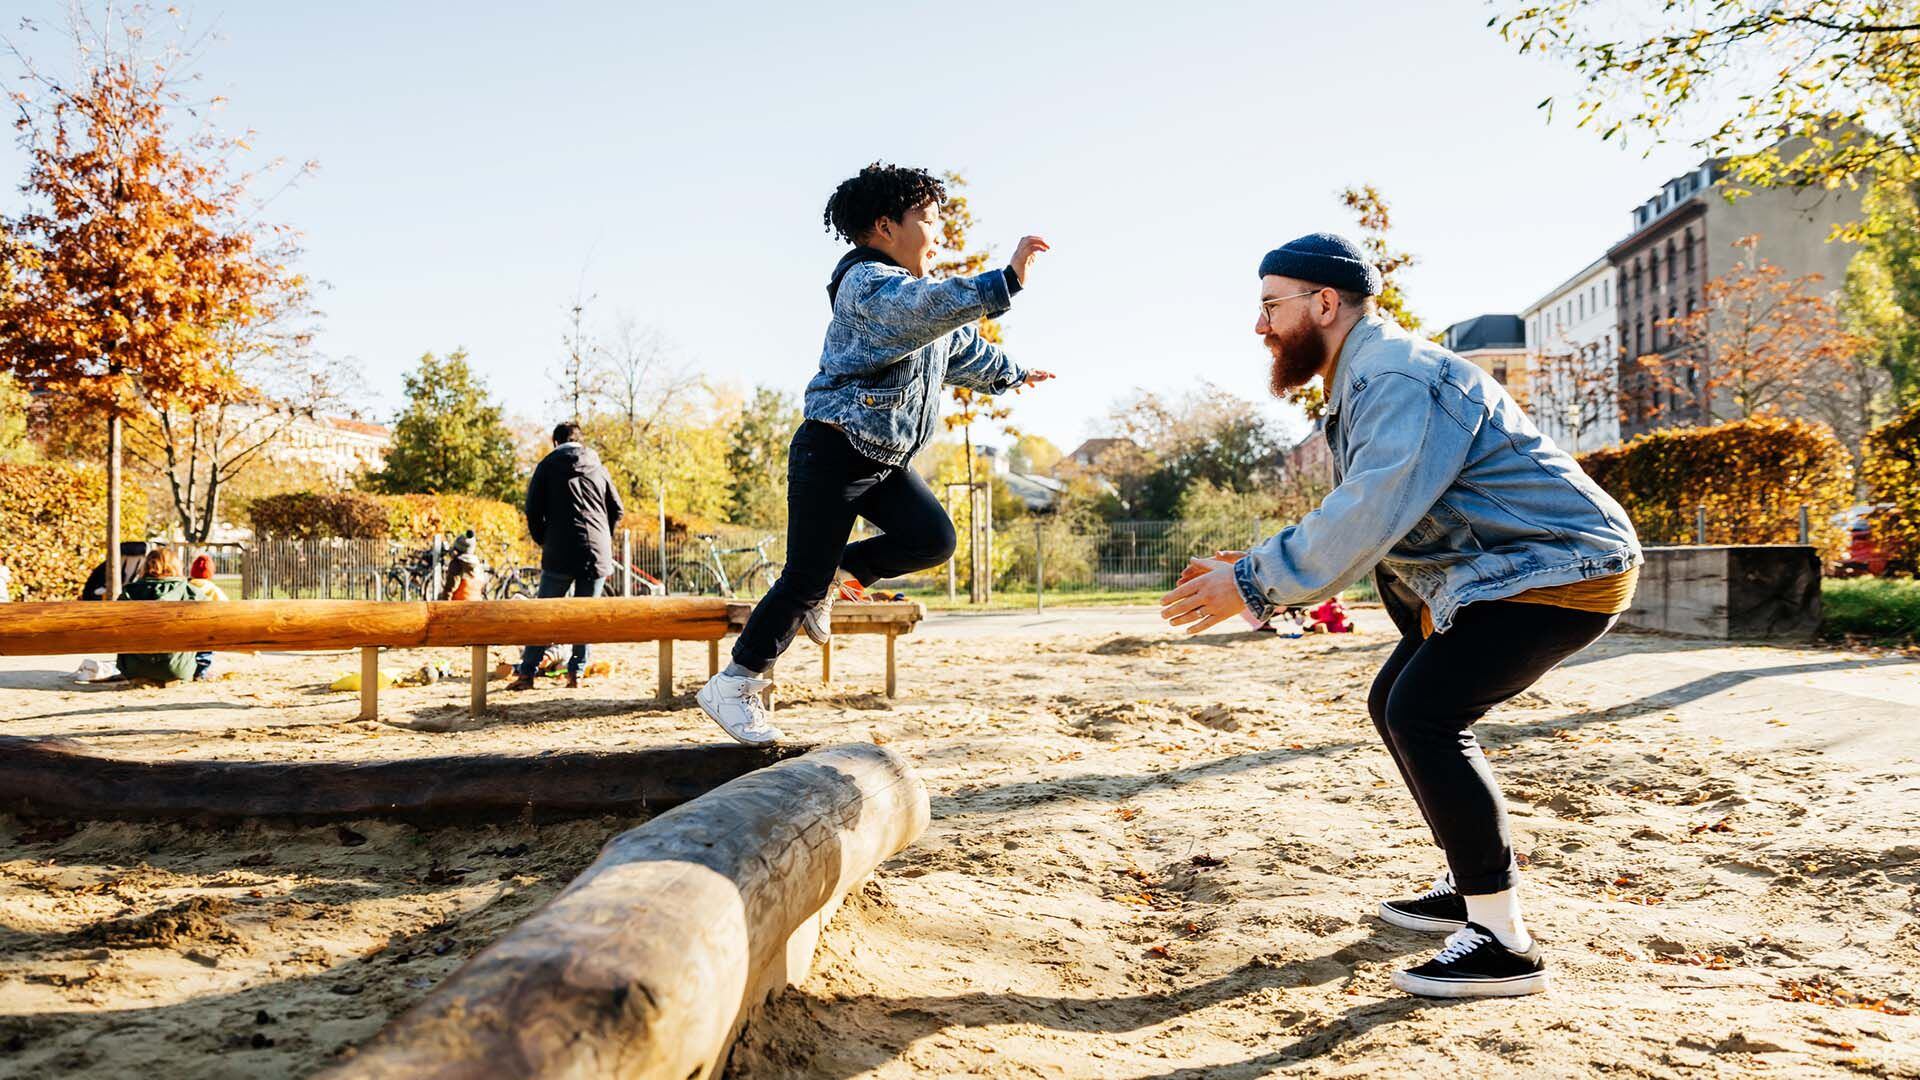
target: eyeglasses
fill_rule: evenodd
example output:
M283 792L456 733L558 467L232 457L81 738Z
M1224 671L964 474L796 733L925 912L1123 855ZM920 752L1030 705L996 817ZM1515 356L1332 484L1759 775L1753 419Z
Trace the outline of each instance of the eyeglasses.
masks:
M1274 305L1293 299L1316 294L1324 290L1318 289L1312 289L1284 296L1262 300L1260 304L1260 317L1271 323L1271 311Z

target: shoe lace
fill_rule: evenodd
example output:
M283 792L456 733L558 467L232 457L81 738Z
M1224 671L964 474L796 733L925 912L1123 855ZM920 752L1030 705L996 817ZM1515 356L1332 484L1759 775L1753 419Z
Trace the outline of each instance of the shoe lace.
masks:
M1453 963L1494 939L1468 926L1455 932L1446 939L1443 949L1434 957L1434 962L1442 964Z
M1455 890L1450 880L1443 876L1436 879L1432 887L1426 892L1417 897L1417 901L1424 901L1454 894Z
M769 723L766 716L764 704L760 695L771 683L767 679L741 679L735 686L735 693L748 712L751 724L756 727L765 726Z

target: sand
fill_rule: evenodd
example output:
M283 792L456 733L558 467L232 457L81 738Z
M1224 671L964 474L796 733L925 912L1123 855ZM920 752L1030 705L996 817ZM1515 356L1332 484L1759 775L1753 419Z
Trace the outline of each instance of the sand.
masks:
M1066 611L932 619L901 645L902 698L880 696L881 642L852 638L835 655L836 688L817 687L817 653L803 643L784 666L779 723L798 740L882 740L914 760L933 793L934 827L857 892L832 924L813 974L747 1028L729 1070L734 1078L883 1076L1239 1077L1417 1074L1423 1065L1479 1075L1919 1075L1920 837L1920 663L1866 653L1722 646L1616 634L1479 726L1511 799L1531 926L1550 951L1556 990L1516 1002L1433 1003L1401 996L1388 979L1438 942L1379 922L1376 900L1421 890L1440 860L1364 714L1365 688L1392 641L1378 611L1361 612L1359 634L1294 640L1228 632L1177 640L1140 612ZM423 830L369 821L338 828L227 830L0 820L0 1075L301 1076L365 1035L566 882L624 820ZM0 733L76 735L123 753L233 757L383 756L708 741L716 734L690 705L705 655L681 656L679 699L654 706L651 649L609 647L616 671L580 689L496 695L493 714L467 724L461 683L391 691L382 723L353 722L350 696L317 689L354 665L343 656L222 658L236 679L168 690L66 690L32 673L0 673ZM389 655L389 667L465 660L451 652Z

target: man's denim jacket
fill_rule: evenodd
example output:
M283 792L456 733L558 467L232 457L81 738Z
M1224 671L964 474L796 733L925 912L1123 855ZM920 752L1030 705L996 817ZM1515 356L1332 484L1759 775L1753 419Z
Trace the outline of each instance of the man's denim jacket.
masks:
M909 460L936 435L943 384L953 384L992 394L1003 393L1023 383L1028 372L978 333L978 320L1006 313L1012 301L1005 270L998 269L970 277L935 280L914 277L903 268L881 261L866 261L847 269L832 294L832 317L826 333L819 371L806 387L804 417L839 426L863 454L886 465L900 466Z
M1379 564L1410 588L1430 609L1436 633L1446 631L1463 605L1622 572L1643 561L1635 531L1622 507L1595 484L1564 451L1542 435L1504 389L1480 368L1376 315L1356 324L1343 345L1327 391L1325 431L1334 464L1336 486L1318 509L1253 550L1235 566L1235 578L1255 618L1270 618L1276 607L1307 604L1331 597Z

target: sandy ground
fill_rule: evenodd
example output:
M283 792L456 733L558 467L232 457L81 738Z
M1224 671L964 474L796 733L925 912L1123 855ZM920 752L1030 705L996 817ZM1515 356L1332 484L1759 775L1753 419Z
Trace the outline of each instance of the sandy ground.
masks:
M1920 927L1913 918L1920 891L1920 664L1903 657L1612 636L1479 726L1513 804L1531 925L1550 950L1557 989L1519 1002L1430 1003L1400 996L1388 978L1437 943L1377 921L1376 900L1421 889L1440 863L1364 713L1365 688L1391 642L1379 612L1363 612L1358 635L1291 640L1226 632L1178 641L1141 610L934 617L901 645L902 698L879 696L880 642L851 638L836 655L836 687L817 687L817 652L801 644L783 668L782 727L803 741L885 740L917 763L933 794L934 827L841 909L810 980L784 996L744 1034L730 1069L735 1078L975 1075L1150 1078L1417 1074L1423 1065L1482 1075L1920 1075ZM624 821L420 830L368 821L321 829L212 829L0 820L0 1075L300 1076L369 1032L561 886ZM122 753L235 757L373 756L667 743L715 737L689 699L706 667L703 649L681 650L679 699L654 706L651 649L612 647L615 673L579 689L496 696L493 714L468 726L461 683L392 691L382 723L354 723L351 697L319 689L353 664L349 655L222 658L232 680L162 691L66 687L67 660L6 661L0 672L0 733L74 735ZM390 654L394 669L462 655Z

